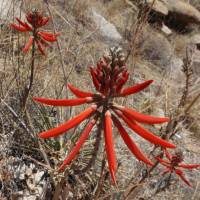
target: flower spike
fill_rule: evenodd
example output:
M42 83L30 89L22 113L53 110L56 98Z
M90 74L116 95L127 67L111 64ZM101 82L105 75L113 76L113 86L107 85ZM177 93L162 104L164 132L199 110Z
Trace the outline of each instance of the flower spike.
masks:
M155 117L142 114L134 110L125 107L119 106L115 104L115 97L125 97L128 95L136 93L144 89L154 81L150 80L127 88L123 88L129 77L129 73L125 64L123 56L118 48L110 49L110 54L101 58L96 67L89 67L91 77L96 93L81 90L68 83L69 90L78 98L76 99L61 99L59 100L53 99L35 98L36 101L49 105L58 106L72 106L81 105L85 103L94 105L68 121L61 125L48 131L40 133L38 137L45 138L55 137L63 133L76 126L86 119L90 118L93 114L95 119L104 130L105 147L110 175L113 183L117 185L116 177L115 177L117 169L117 162L115 154L113 137L112 132L112 124L117 128L122 139L132 153L138 160L143 162L148 165L153 166L153 164L145 155L136 144L127 131L122 125L120 119L121 119L136 133L148 141L154 144L159 145L165 148L174 148L176 146L157 136L140 126L137 122L147 124L154 124L168 122L170 119L163 117ZM59 171L63 171L68 164L74 159L92 129L94 125L93 120L89 122L77 143L59 169ZM48 42L54 41L58 35L43 31L39 31L38 36L39 36L41 45L37 44L39 50L43 53L40 49L48 46ZM39 20L37 24L34 24L35 27L40 26L44 21L38 16ZM167 167L170 167L170 163L160 160L161 163ZM33 21L30 14L27 19L31 25ZM196 166L187 166L183 165L181 166L191 168ZM166 173L172 169L168 170Z
M174 153L176 154L172 155L167 151L167 149L164 149L164 154L168 160L165 160L159 157L160 156L155 157L157 161L161 164L166 167L165 174L167 173L171 173L173 172L181 178L188 186L192 187L192 186L188 180L186 178L183 171L180 168L192 170L193 169L200 167L200 165L198 164L186 164L182 163L183 159L184 159L183 156L182 152L176 152Z
M31 47L32 45L35 46L34 44L36 44L40 53L45 56L46 55L44 49L45 47L49 46L48 43L49 42L53 42L57 41L57 37L61 34L59 33L52 33L44 31L39 31L40 28L48 23L49 19L50 18L43 17L39 12L35 11L34 11L27 14L26 17L27 22L22 21L21 19L17 18L15 19L18 21L19 25L12 23L10 25L11 28L20 32L29 32L30 34L29 40L23 50L24 53L27 53Z
M66 166L70 164L70 163L75 157L78 153L81 147L85 141L88 137L93 128L96 123L96 119L92 119L86 126L75 146L70 153L58 170L59 171L63 171Z
M55 128L49 130L45 132L40 133L39 136L41 138L47 138L54 137L58 136L64 132L68 131L69 130L79 124L83 121L88 118L96 111L97 107L94 105L92 106L81 113L68 121L65 123Z

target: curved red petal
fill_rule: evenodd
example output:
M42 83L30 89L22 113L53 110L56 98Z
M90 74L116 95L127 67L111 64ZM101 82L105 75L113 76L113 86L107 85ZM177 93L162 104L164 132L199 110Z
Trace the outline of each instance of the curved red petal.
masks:
M94 95L94 94L90 92L86 92L78 89L78 88L73 87L75 86L71 86L73 85L68 83L68 86L72 93L78 97L82 98L87 97L93 97Z
M183 171L176 169L175 168L175 172L188 186L192 187L192 186L188 180L186 178L183 172Z
M192 169L199 168L200 166L200 164L179 164L178 167L181 167L187 169Z
M110 110L105 113L105 123L104 127L105 143L105 147L108 161L109 169L113 183L116 184L115 173L116 173L117 165L114 149L114 147L112 135L112 123Z
M39 35L45 40L49 42L53 42L57 41L57 39L54 35L53 37L47 36L48 35L41 33L43 32L38 32L37 34Z
M138 92L144 89L150 85L153 81L154 80L150 80L146 81L142 83L136 85L123 89L123 90L119 96L125 96L133 94Z
M96 76L93 68L91 67L90 66L90 71L92 78L93 83L97 91L100 91L101 85L98 80Z
M23 27L24 26L19 26L13 23L9 25L12 26L10 27L18 31L23 32L27 32L28 31L27 28Z
M38 98L34 97L33 100L34 100L41 103L48 105L57 106L75 106L80 105L86 103L88 103L92 101L92 98L90 97L83 98L73 99L52 99L42 98Z
M168 148L176 148L176 146L159 137L155 135L149 131L145 129L139 125L135 122L134 121L130 121L127 117L122 114L118 113L120 112L115 111L118 116L122 118L125 122L132 130L145 139L154 144L162 146Z
M25 22L24 22L18 18L15 19L19 22L20 26L21 25L27 29L27 30L32 31L33 30L32 27L31 27Z
M164 148L163 151L165 155L168 159L169 160L171 161L172 157L172 155L167 151L168 150Z
M94 105L92 106L79 114L79 115L76 116L65 123L61 125L60 125L57 127L41 133L39 135L40 138L47 138L54 137L58 136L64 132L65 132L69 130L79 124L87 118L88 118L96 111L97 107L97 106Z
M150 124L158 124L166 122L169 122L169 118L163 117L157 117L146 115L143 114L136 111L132 109L120 106L116 107L128 118L130 119L128 120L132 120L132 118L137 121L141 123Z
M71 164L70 163L75 157L78 153L81 147L85 141L88 137L91 131L96 123L96 121L94 118L93 120L89 122L83 131L80 137L75 146L72 150L68 156L64 161L62 165L59 167L58 171L63 171L67 165Z
M40 31L39 33L48 37L55 37L60 36L60 33L55 33L55 34L50 32Z
M161 158L157 156L157 157L154 158L161 164L169 168L170 166L171 168L171 163L167 162L169 161L164 160Z
M40 27L41 26L45 26L49 21L50 17L46 17L48 18L43 18L41 21Z
M34 37L32 36L31 35L27 43L23 49L23 52L26 53L30 50L31 46L32 46Z
M113 121L116 127L118 128L119 132L125 143L133 154L138 160L142 161L148 165L152 166L154 165L140 150L137 146L134 141L128 134L118 119L114 116L113 117Z
M36 40L37 46L38 46L38 50L39 50L41 54L45 56L46 54L44 50L44 47L42 43L38 40Z

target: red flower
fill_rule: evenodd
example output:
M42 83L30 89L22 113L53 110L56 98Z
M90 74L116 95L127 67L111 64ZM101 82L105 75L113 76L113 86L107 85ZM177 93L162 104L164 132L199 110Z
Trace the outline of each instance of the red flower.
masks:
M173 172L179 176L188 186L192 187L192 186L188 180L186 178L184 173L180 168L192 170L193 169L200 167L200 164L186 164L182 163L183 159L183 155L182 152L176 152L175 155L171 155L165 148L164 150L164 155L166 156L167 160L165 160L159 157L156 157L156 158L159 162L161 164L166 167L166 169L163 173L163 175L167 173L171 173Z
M57 106L74 106L86 103L93 105L80 114L56 128L40 133L38 137L44 138L48 138L57 136L65 132L74 127L86 119L92 118L75 147L64 162L60 168L60 170L64 170L65 166L69 164L72 159L79 150L81 146L97 121L103 124L104 128L105 144L105 148L107 156L109 168L113 183L116 184L115 173L116 173L117 165L114 148L114 143L112 133L112 123L116 126L122 138L127 146L137 159L144 162L148 165L152 166L153 164L142 152L137 146L133 140L126 131L119 119L125 122L129 128L142 137L152 143L167 148L175 148L174 145L160 138L149 131L142 127L139 123L154 124L168 122L169 118L159 118L139 113L132 109L117 105L114 101L114 98L127 96L138 92L144 89L152 83L152 79L143 83L134 85L133 87L122 88L128 79L129 74L124 64L117 58L109 59L105 57L99 61L96 68L90 66L90 71L93 83L97 93L87 92L76 88L69 83L68 86L71 91L78 99L71 99L59 100L39 98L33 98L37 101L48 105Z
M35 42L38 48L38 49L42 55L45 55L45 53L44 49L48 46L49 46L48 42L55 42L60 34L58 33L56 33L56 34L44 31L38 30L43 26L44 26L49 22L49 18L45 17L42 16L39 12L36 11L29 13L26 16L28 23L22 21L18 18L15 19L18 21L19 25L12 23L10 25L12 28L18 31L23 32L28 32L30 33L30 37L28 41L23 50L24 53L27 53L30 49L33 44L33 42Z

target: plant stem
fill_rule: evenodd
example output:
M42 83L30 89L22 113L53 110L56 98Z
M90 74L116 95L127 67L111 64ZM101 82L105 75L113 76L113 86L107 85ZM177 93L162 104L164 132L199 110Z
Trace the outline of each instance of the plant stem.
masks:
M30 74L29 82L29 84L28 88L25 88L25 92L23 100L23 102L22 107L24 112L26 108L26 104L31 90L33 85L34 77L35 61L35 39L36 31L34 28L33 33L33 38L34 36L32 46L31 65Z

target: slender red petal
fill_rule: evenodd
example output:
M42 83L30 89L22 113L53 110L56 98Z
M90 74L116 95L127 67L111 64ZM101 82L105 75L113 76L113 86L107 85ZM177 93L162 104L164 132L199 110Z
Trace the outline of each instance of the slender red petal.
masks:
M167 168L167 169L163 171L162 176L163 176L171 171L171 169Z
M167 151L168 150L164 148L163 151L165 155L168 159L169 160L171 161L172 157L172 155Z
M180 167L188 169L192 169L199 168L200 166L200 164L179 164L178 167Z
M116 91L118 93L119 93L124 85L127 81L128 80L129 74L127 73L128 74L124 77L120 78L120 79L117 84Z
M154 80L149 80L147 81L146 81L142 83L136 85L123 89L123 90L120 95L121 96L125 96L133 94L138 92L144 89L150 85L153 81Z
M60 36L60 33L55 33L55 34L50 32L40 31L39 33L48 37L55 37Z
M32 45L34 37L32 36L30 36L28 41L24 48L23 47L23 52L26 53L29 51Z
M57 38L54 36L50 37L45 34L42 34L42 32L38 32L38 36L39 35L45 40L49 42L53 42L57 41Z
M183 172L183 171L176 169L175 168L175 172L188 186L192 187L192 186L188 180L186 178Z
M48 105L57 106L75 106L80 105L86 103L88 103L92 101L92 98L90 97L83 98L73 99L54 99L38 98L34 97L33 99L38 102Z
M30 15L27 14L26 17L27 21L31 24L32 24L32 17L31 19Z
M94 94L90 92L86 92L78 89L78 88L73 87L75 86L71 86L73 85L68 83L68 86L72 93L78 97L82 98L87 97L93 97L94 95Z
M81 113L68 121L67 122L63 124L58 126L58 127L51 129L45 132L40 133L39 136L41 138L46 138L55 137L63 133L64 132L65 132L79 124L87 118L89 118L96 110L97 108L98 107L94 105L92 106Z
M22 32L27 32L28 31L27 28L23 27L24 26L19 26L13 23L9 25L11 26L11 27L16 30Z
M40 24L40 26L42 26L46 25L49 21L50 18L48 16L47 18L43 18Z
M21 25L27 29L27 30L32 31L33 30L32 27L30 27L27 23L22 21L18 18L15 19L19 22L20 26Z
M113 140L112 135L112 123L110 110L105 113L105 123L104 127L105 141L105 147L108 161L109 169L113 183L116 185L116 180L115 175L117 167L116 157L115 156Z
M94 118L93 120L89 122L83 131L80 137L75 146L70 153L58 170L59 171L63 171L66 166L70 164L70 163L75 157L78 153L83 144L88 137L91 131L96 123L96 121Z
M176 146L159 137L155 135L149 131L145 129L139 125L135 122L134 121L130 121L127 117L117 111L115 111L118 116L122 118L125 122L132 130L145 139L154 144L162 146L168 148L176 148Z
M101 86L97 78L96 77L96 76L92 67L90 67L90 71L92 78L93 83L97 91L100 91L100 88Z
M164 160L161 158L157 156L157 157L154 158L161 163L163 165L169 168L171 167L171 163L167 162L169 161Z
M45 56L46 54L44 50L44 47L42 43L38 40L36 40L36 41L38 48L38 49L41 53L41 54Z
M132 119L137 121L141 123L150 124L157 124L167 122L169 121L169 118L161 117L157 117L146 115L143 114L136 111L132 109L121 106L116 106L116 108L117 108L128 118L130 119L128 120L132 120Z
M116 127L118 128L119 132L125 143L133 154L138 160L142 161L148 165L153 166L153 164L140 150L132 139L128 134L124 128L119 120L114 116L113 117L113 121Z

